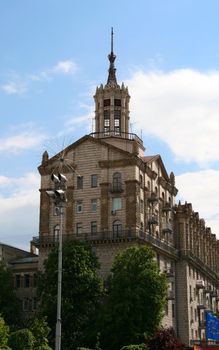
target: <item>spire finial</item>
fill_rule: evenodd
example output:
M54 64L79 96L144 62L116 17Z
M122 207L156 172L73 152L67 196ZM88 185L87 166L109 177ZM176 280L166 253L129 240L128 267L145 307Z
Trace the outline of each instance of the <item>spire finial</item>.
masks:
M111 29L111 52L108 56L108 58L110 62L110 66L108 72L109 72L108 76L107 85L117 85L116 72L115 65L114 67L114 62L116 58L116 56L113 51L113 37L114 33L113 30L113 26Z
M113 31L113 27L111 27L111 53L113 53L113 35L114 35Z

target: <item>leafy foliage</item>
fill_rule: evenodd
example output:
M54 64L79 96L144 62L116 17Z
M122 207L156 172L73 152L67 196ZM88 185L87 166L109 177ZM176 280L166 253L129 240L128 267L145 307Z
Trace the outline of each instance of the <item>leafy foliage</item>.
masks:
M34 342L34 337L31 331L27 329L23 329L19 330L10 334L8 344L9 342L9 346L14 350L33 350Z
M0 348L2 348L7 345L9 333L9 328L5 323L4 319L0 316Z
M86 344L85 335L98 305L101 293L101 281L97 274L97 269L100 267L96 257L89 246L83 243L79 243L74 241L69 241L64 243L63 248L63 264L62 287L62 349L75 349L82 344ZM45 268L44 273L40 276L39 287L39 292L41 296L41 312L48 317L48 322L52 330L52 338L54 339L56 319L57 291L57 268L58 254L57 249L51 252L45 264Z
M160 273L157 266L152 249L147 246L138 247L134 246L119 254L115 260L112 269L112 276L109 282L109 296L105 307L104 322L102 322L102 338L103 348L107 350L113 350L120 349L123 345L128 344L142 343L146 336L152 335L155 330L159 325L163 315L163 310L166 302L167 284L165 276Z
M121 350L146 350L148 349L145 344L140 344L138 345L130 345L122 347Z
M185 345L177 338L173 328L159 328L161 329L157 330L153 337L148 340L147 343L148 347L152 350L183 350L185 349Z
M20 305L13 288L13 276L11 270L2 264L0 264L0 287L1 285L0 292L0 308L1 314L5 321L9 326L13 325L17 325L19 323L20 315Z
M50 329L48 325L45 317L41 317L43 318L34 318L32 322L29 327L29 329L32 333L34 337L34 350L37 350L50 349L48 345L48 336L50 332Z

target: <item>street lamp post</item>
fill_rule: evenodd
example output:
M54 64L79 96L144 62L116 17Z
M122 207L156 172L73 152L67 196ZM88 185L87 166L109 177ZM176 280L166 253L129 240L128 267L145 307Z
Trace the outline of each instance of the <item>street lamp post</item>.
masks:
M64 208L66 200L66 194L65 196L67 178L62 174L58 174L58 176L52 174L51 178L55 185L55 189L53 190L46 191L49 196L53 201L55 205L57 214L60 216L60 225L58 245L58 276L57 299L57 316L56 325L55 346L55 350L61 350L61 307L62 285L62 238L63 232L64 212Z

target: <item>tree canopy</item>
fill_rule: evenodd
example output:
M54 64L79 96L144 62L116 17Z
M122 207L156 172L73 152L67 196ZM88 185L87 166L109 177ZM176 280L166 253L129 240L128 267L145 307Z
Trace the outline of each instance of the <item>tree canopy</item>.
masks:
M83 344L86 331L94 314L99 301L102 289L101 279L98 277L97 272L99 265L98 261L90 246L74 241L68 241L63 244L63 263L62 286L62 349L75 349ZM39 279L39 293L41 297L41 312L48 317L48 323L52 330L52 338L54 339L56 319L57 293L57 276L58 252L56 248L49 255L44 265L44 272Z
M112 276L109 282L109 295L105 306L104 319L101 323L102 327L101 333L102 337L103 348L107 350L117 350L126 345L142 343L146 336L152 335L155 330L159 325L163 315L163 310L166 302L167 284L165 276L161 274L155 261L152 249L147 246L133 246L118 255L115 259L112 269Z
M0 263L0 287L1 285L0 292L0 312L5 321L9 326L13 325L17 325L19 323L20 315L20 304L16 296L15 291L13 287L13 276L11 270L3 264Z

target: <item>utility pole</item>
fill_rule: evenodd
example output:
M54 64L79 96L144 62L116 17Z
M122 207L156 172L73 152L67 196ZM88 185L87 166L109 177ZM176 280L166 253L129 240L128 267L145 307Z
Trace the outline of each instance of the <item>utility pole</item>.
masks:
M64 175L59 173L58 175L51 174L51 179L54 183L56 189L47 191L46 192L53 201L56 209L56 213L60 216L60 225L58 245L58 277L57 298L57 316L56 325L55 346L55 350L61 350L61 309L62 287L62 241L63 231L64 215L64 211L66 200L67 179Z

